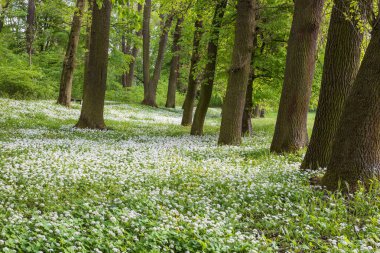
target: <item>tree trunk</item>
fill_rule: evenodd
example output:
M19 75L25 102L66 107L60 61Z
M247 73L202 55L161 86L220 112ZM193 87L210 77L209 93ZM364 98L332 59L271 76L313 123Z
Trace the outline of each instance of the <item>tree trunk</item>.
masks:
M266 112L264 108L262 108L260 112L260 118L265 118L265 112Z
M136 63L136 58L139 51L139 48L137 44L135 42L132 51L132 55L133 59L131 63L129 65L129 70L126 77L126 87L132 87L134 76L134 71ZM140 38L142 34L142 30L140 30L136 32L136 36L139 38ZM138 4L138 12L140 13L142 9L142 5L140 4Z
M260 105L257 104L255 107L254 112L254 118L259 118L260 116L261 108L260 110Z
M358 181L368 184L373 179L380 179L380 103L380 30L380 26L378 21L372 33L372 37L347 101L345 105L340 123L336 133L330 162L327 167L327 171L322 180L322 184L326 186L328 190L337 190L340 184L344 191L355 191L358 185Z
M252 136L253 132L252 122L252 118L254 110L253 106L253 84L255 77L255 68L254 63L256 54L257 44L258 43L257 38L257 28L255 28L255 31L253 39L253 44L251 60L251 67L248 82L244 108L243 112L242 125L242 136ZM256 13L257 15L257 10Z
M347 15L350 15L350 6L351 0L336 0L332 12L325 54L325 58L322 82L318 106L312 135L309 146L301 167L303 169L315 169L327 167L331 154L332 145L339 123L345 102L349 94L358 70L360 62L361 44L363 35L359 28L352 21L347 19Z
M98 6L98 4L95 0L93 3L92 19L88 68L86 74L87 78L86 79L87 83L85 85L84 96L80 119L76 126L77 128L105 129L104 117L103 117L105 93L106 88L108 56L109 40L110 27L111 1L109 0L103 0L103 6Z
M4 21L5 17L4 14L4 10L9 7L10 1L8 0L6 1L2 1L4 2L0 3L0 33L2 32L4 25Z
M179 43L181 36L183 17L177 18L177 22L174 34L172 53L173 53L171 64L169 80L167 96L167 99L165 107L170 108L175 108L176 98L176 93L179 74L180 62L180 57L179 53L181 49Z
M73 77L75 66L75 60L79 39L83 13L84 9L85 1L83 0L77 0L76 6L77 10L74 14L66 53L63 64L63 68L61 76L60 87L59 95L57 103L70 108L71 102L71 98Z
M183 115L181 125L184 126L188 126L192 124L194 106L195 102L196 95L198 87L198 79L196 76L196 68L201 58L200 53L200 44L203 33L203 21L200 20L199 16L198 19L195 23L195 31L193 41L193 48L191 62L189 77L187 90L185 100L183 106Z
M235 32L235 40L232 58L232 65L230 69L229 77L226 94L222 109L223 114L222 118L218 145L241 145L242 127L242 122L247 86L251 69L251 61L253 46L253 39L255 28L255 0L238 0L237 7L237 16Z
M125 54L129 54L129 49L128 51L125 35L122 35L121 49L124 55ZM122 77L121 78L121 83L123 87L127 87L127 73L123 73Z
M35 30L35 0L28 0L28 5L27 20L26 39L26 50L29 56L29 65L33 64L32 63L33 45Z
M253 108L253 98L252 100L253 94L254 71L252 68L249 76L246 94L245 101L244 110L243 108L242 127L242 133L241 131L242 136L252 136L253 132L252 122Z
M83 90L82 99L83 101L85 87L87 82L87 73L89 62L89 52L91 40L91 18L92 14L93 2L95 0L89 0L87 1L88 5L87 10L88 13L86 23L86 33L85 50L86 48L84 59L84 81Z
M158 54L156 60L154 71L152 78L150 80L147 93L145 95L142 104L154 107L157 107L156 100L156 96L157 88L161 73L161 71L164 60L165 51L168 39L168 35L172 22L173 18L174 17L170 15L166 20L163 25L159 43Z
M294 16L288 44L284 82L277 119L275 131L270 151L279 153L286 152L294 152L307 146L308 142L307 123L307 117L315 66L318 34L322 16L322 12L324 0L295 0Z
M219 39L220 30L225 11L227 4L227 0L219 0L216 6L214 15L212 23L212 29L209 44L208 42L207 63L205 69L204 77L204 81L201 86L200 97L195 113L191 130L191 135L203 135L203 131L204 123L207 112L209 105L211 99L214 81Z
M150 29L151 7L151 0L145 0L145 2L143 14L143 24L142 28L143 40L143 72L144 92L144 98L146 97L149 92L150 76Z

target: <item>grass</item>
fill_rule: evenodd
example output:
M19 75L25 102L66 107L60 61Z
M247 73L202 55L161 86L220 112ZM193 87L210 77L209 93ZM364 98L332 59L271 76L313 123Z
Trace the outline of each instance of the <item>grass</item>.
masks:
M380 216L379 187L375 185L370 192L361 191L347 197L310 187L308 178L324 172L300 172L298 168L303 154L295 154L284 156L273 155L268 152L276 114L268 114L267 119L254 119L255 135L251 138L245 138L242 147L220 147L216 145L221 112L216 109L210 110L206 124L206 135L202 137L191 137L188 133L190 129L179 126L182 110L151 109L141 105L106 104L106 123L113 131L75 130L71 128L79 116L79 104L69 110L56 105L51 101L19 101L0 99L0 212L0 251L7 252L374 252L380 248Z

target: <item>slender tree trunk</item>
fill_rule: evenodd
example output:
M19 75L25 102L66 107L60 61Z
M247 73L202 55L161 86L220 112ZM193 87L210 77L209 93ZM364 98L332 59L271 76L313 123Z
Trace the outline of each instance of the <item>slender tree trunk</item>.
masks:
M5 9L9 7L7 6L11 3L10 2L9 0L5 1L4 3L0 3L0 33L2 32L4 25L4 18L5 20L4 11Z
M332 145L344 107L345 102L350 92L360 64L361 45L363 34L353 21L347 19L347 15L350 16L350 8L351 0L336 0L332 12L326 48L323 75L318 107L312 135L309 146L301 167L303 169L317 169L321 167L327 167L331 154Z
M0 3L0 33L1 33L4 27L4 9L7 8L8 4L8 3L7 1L3 7L3 3Z
M124 55L125 54L129 54L129 50L127 49L127 45L125 35L122 35L121 49ZM121 83L123 87L127 87L127 73L123 73L122 77L121 78Z
M253 113L254 118L260 118L260 113L261 111L260 106L261 105L257 104L254 109L254 115Z
M232 65L230 69L229 77L226 94L222 109L223 114L221 124L219 139L218 141L219 145L241 145L242 127L242 122L247 86L251 69L251 61L253 46L253 39L255 28L255 0L238 0L237 7L237 16L235 32L235 40L232 58Z
M327 167L327 171L321 183L331 190L336 190L340 186L347 191L356 191L359 180L365 184L369 183L373 179L380 179L380 94L380 26L378 21L372 33L372 37L367 50L345 106L339 126L335 136L331 158Z
M87 83L85 85L84 96L80 119L76 126L77 128L105 129L104 117L103 117L105 93L106 87L107 74L108 54L109 42L111 7L111 0L103 0L103 6L98 6L97 1L93 1L92 19L90 44L88 68L86 74L87 78L86 79Z
M295 0L294 16L290 35L288 43L287 55L284 82L273 140L272 139L271 152L279 153L286 152L293 152L306 147L308 143L307 122L307 116L315 67L317 42L319 29L322 17L322 12L324 0Z
M242 127L242 136L252 136L253 132L252 122L253 108L253 98L252 100L253 94L254 70L252 68L249 76L246 94L245 101L244 110L243 108Z
M77 11L74 13L71 30L65 57L64 59L62 72L61 76L60 87L59 95L57 103L70 108L71 102L71 98L73 77L75 66L75 60L79 39L83 13L84 9L85 1L83 0L78 0L76 5Z
M132 55L133 59L132 61L129 65L129 70L126 77L126 87L132 87L134 76L134 72L136 63L136 59L139 51L139 48L137 44L135 42L132 51ZM136 36L139 38L140 38L142 34L142 30L140 30L136 32ZM140 4L138 4L138 12L140 13L142 10L142 5Z
M164 60L165 51L168 39L168 34L172 23L173 17L170 15L166 20L163 25L159 43L158 54L156 60L154 71L153 75L149 82L148 91L144 97L142 104L154 107L157 107L156 100L156 96L157 88L161 73L161 71Z
M205 69L204 77L204 81L201 86L200 98L195 112L192 126L191 131L191 135L203 135L203 131L204 123L207 112L209 105L211 99L214 81L219 39L220 30L225 11L227 4L227 0L221 0L216 4L215 12L212 23L212 30L209 43L208 42L207 63Z
M26 50L29 56L29 65L33 64L32 63L33 45L35 30L35 1L33 0L28 0L28 7L27 20L26 39Z
M180 62L180 57L179 53L181 49L179 43L181 36L183 17L177 18L177 22L174 34L173 45L172 51L173 55L171 62L171 64L169 80L167 96L167 99L165 107L170 108L175 108L176 98L176 93L179 74Z
M91 39L91 25L92 16L93 0L89 0L87 1L88 5L87 10L86 30L86 36L85 47L86 49L84 59L84 82L83 89L82 100L83 100L86 83L88 83L87 78L87 74L89 62L89 54Z
M145 0L145 2L143 14L143 24L142 28L143 40L143 72L144 92L144 98L148 95L149 91L150 77L150 28L151 6L151 0Z
M194 106L195 104L195 100L198 87L198 79L196 76L196 68L201 58L200 53L200 44L203 33L203 22L198 16L198 20L195 23L195 31L193 41L193 48L191 62L190 71L189 75L188 86L185 99L183 106L183 115L181 125L184 126L188 126L192 124Z
M0 3L0 32L1 34L4 24L4 17L3 10L4 8L2 3Z
M252 136L253 132L252 122L252 118L254 110L253 99L253 84L255 77L255 68L254 64L256 55L257 43L258 43L257 38L257 29L256 27L253 39L253 44L251 60L251 67L248 82L244 108L243 112L242 125L242 136ZM257 10L256 13L257 15Z

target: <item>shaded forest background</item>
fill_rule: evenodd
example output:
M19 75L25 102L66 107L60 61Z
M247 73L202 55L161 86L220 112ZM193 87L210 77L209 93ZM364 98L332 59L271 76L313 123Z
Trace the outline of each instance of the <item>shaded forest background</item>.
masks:
M39 0L35 2L35 29L33 39L31 60L28 56L26 38L28 2L21 0L3 0L1 12L0 53L0 96L19 99L56 99L58 95L63 61L69 37L72 19L76 10L75 1L55 0ZM258 32L254 66L255 76L253 92L254 104L264 107L268 110L277 109L280 97L285 64L287 43L292 19L293 1L283 0L266 0L259 3L260 14L257 19ZM128 103L140 103L143 99L142 39L138 32L142 26L142 16L137 1L117 3L112 13L106 99ZM206 64L207 41L209 41L212 18L215 6L205 1L195 9L193 1L166 1L162 0L153 2L151 24L151 73L154 68L154 60L157 54L161 30L160 17L176 10L183 15L182 35L179 39L180 68L177 89L177 106L182 106L187 88L193 44L194 24L200 11L203 18L202 38L200 44L200 61L196 68L200 75ZM221 107L225 93L234 39L234 26L236 15L235 5L232 0L228 5L222 23L220 34L214 90L210 106ZM86 10L83 17L74 75L72 97L76 99L82 99L87 30L90 19L90 14ZM332 3L327 3L324 12L324 20L318 42L318 54L310 110L314 111L317 107L328 23ZM170 27L168 43L165 51L164 62L157 92L157 103L160 107L165 105L169 80L171 59L173 55L172 50L177 17ZM122 84L122 75L128 72L130 64L134 59L132 52L133 47L138 47L138 51L132 87L124 88Z

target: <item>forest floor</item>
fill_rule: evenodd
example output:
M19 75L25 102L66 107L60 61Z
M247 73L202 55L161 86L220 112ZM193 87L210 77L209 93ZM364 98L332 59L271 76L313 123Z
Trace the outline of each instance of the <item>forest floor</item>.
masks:
M344 198L339 194L328 194L317 188L310 187L308 178L324 172L300 172L299 167L303 153L284 156L273 155L268 152L275 118L271 114L267 119L254 119L255 135L245 139L242 147L220 147L216 145L220 119L220 110L211 109L206 123L206 135L202 137L189 137L189 128L180 127L181 110L153 109L138 105L106 104L106 123L112 130L104 131L76 130L72 128L81 113L79 104L68 110L50 101L18 101L0 98L0 251L7 252L374 252L380 248L380 187L375 187L367 194L362 191Z

